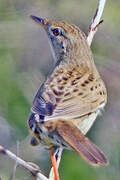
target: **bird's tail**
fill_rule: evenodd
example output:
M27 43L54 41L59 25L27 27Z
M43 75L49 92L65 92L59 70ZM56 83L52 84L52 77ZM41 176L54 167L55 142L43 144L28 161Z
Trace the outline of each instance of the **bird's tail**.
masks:
M94 166L98 166L103 165L103 166L108 164L108 161L104 154L100 151L98 147L88 138L83 135L80 131L73 123L65 121L58 121L57 126L56 124L57 131L62 138L77 152L83 157L86 161Z

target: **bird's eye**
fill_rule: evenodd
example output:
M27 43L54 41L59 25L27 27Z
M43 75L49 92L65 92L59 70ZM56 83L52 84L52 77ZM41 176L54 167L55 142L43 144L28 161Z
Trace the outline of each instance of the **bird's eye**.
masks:
M60 30L57 28L56 28L52 30L53 34L56 36L60 35Z

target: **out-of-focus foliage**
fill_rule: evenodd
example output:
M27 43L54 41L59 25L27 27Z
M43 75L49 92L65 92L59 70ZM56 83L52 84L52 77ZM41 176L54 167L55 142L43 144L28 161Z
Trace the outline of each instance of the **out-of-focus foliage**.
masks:
M16 151L16 142L20 141L19 152L20 156L27 160L38 164L45 174L48 174L50 167L50 159L48 163L48 152L39 147L36 148L29 145L29 138L27 138L28 133L27 126L27 119L29 115L30 108L34 95L52 66L52 56L45 32L41 28L41 27L33 23L29 17L31 14L51 19L64 20L77 25L86 32L96 8L97 0L60 0L28 0L0 0L0 144L1 144L15 152ZM120 115L120 1L118 0L114 1L108 0L103 15L104 22L99 28L91 47L94 55L95 62L107 86L108 92L108 103L102 116L98 117L97 120L91 130L88 134L99 147L101 147L110 160L110 165L107 167L93 168L81 159L76 153L65 151L61 163L60 169L61 179L66 180L90 180L118 180L120 177L120 120L119 121ZM0 154L0 175L3 180L8 180L12 174L14 163ZM18 168L16 174L16 180L31 179L31 175Z

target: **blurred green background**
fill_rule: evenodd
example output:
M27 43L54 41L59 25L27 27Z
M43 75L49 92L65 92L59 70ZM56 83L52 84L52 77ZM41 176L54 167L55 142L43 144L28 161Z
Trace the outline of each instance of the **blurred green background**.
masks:
M27 125L27 119L29 115L31 103L35 94L52 66L53 60L51 52L45 32L28 17L32 14L38 16L56 20L64 20L77 25L86 33L96 8L98 0L35 0L0 0L0 143L14 152L18 152L19 156L28 161L31 161L39 165L42 171L47 175L50 169L49 151L45 150L40 146L35 148L30 146ZM114 1L108 0L103 14L104 23L100 25L99 29L96 35L91 48L94 54L95 62L106 84L108 91L108 103L102 116L98 117L94 125L88 135L105 153L108 157L110 161L110 165L107 167L102 167L98 168L92 167L85 162L74 152L65 151L60 165L60 174L62 180L112 180L116 180L120 179L120 1L118 0ZM12 175L14 164L12 161L0 154L0 177L4 180L9 180ZM31 174L18 167L16 173L15 180L25 180L32 179Z

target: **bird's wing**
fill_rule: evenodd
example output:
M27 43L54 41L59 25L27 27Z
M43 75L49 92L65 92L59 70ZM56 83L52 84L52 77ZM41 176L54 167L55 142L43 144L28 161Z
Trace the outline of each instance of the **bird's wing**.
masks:
M56 74L52 75L44 85L44 89L42 93L38 92L33 103L32 110L34 112L40 115L46 116L45 117L46 121L47 121L58 118L63 118L65 119L80 117L95 111L97 110L99 106L106 103L106 90L103 82L100 78L100 77L96 80L94 76L88 73L81 77L81 76L77 74L77 71L74 71L74 75L73 73L68 79L67 72L62 75L60 75L56 79Z
M46 116L46 120L49 120L63 117L65 119L80 117L95 111L100 107L104 106L106 103L106 90L102 80L100 78L99 80L95 80L94 84L93 82L89 82L89 84L87 80L86 81L84 81L88 83L84 83L79 81L77 84L77 86L73 87L69 84L64 90L64 91L59 91L54 88L55 89L50 89L49 94L55 98L56 100L56 105L50 117ZM82 84L83 86L80 85ZM63 94L61 93L63 92Z

